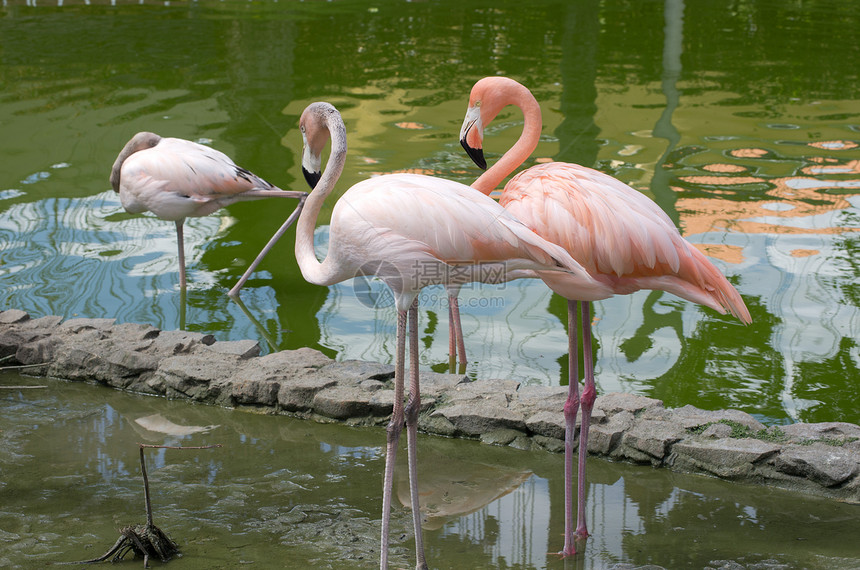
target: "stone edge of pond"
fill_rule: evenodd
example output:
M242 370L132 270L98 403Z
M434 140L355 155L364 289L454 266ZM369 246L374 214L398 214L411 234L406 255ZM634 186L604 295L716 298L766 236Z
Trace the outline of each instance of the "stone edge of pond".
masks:
M25 311L14 309L0 312L0 361L3 366L24 366L20 371L28 375L98 383L128 391L221 406L351 425L385 425L392 410L394 366L356 360L337 362L310 347L262 355L257 341L216 341L212 335L183 331L164 331L144 324L116 324L114 319L44 317L32 319ZM598 396L590 426L589 455L748 483L763 484L860 504L860 425L839 422L791 425L767 428L749 414L736 410L705 411L689 405L675 409L665 408L660 400L624 393ZM421 372L422 400L419 429L430 434L471 439L528 450L563 451L565 387L526 386L509 379L468 380L464 375Z

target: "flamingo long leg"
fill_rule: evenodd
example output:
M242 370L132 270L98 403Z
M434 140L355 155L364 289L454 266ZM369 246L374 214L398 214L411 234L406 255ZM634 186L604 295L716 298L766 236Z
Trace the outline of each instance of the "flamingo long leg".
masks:
M404 395L404 366L406 330L408 311L399 311L398 316L396 343L395 384L395 392L392 416L387 428L387 436L386 459L383 484L383 496L380 562L380 570L388 569L388 554L390 517L394 470L397 448L404 421L403 399Z
M185 265L184 242L184 230L183 232L184 219L175 221L177 237L179 264L180 288L184 291L186 288L186 272Z
M453 350L453 345L456 344L456 353L459 358L459 372L464 374L466 363L466 353L462 329L461 318L459 309L458 294L449 293L449 325L450 329L449 338L449 353L450 351L449 362L452 373L454 371L454 367L452 363L456 361Z
M592 342L590 308L590 302L581 302L582 319L581 324L583 335L584 383L581 400L581 406L582 410L578 457L577 504L577 527L575 533L576 537L582 539L589 536L586 525L585 514L586 490L585 486L586 478L586 463L588 448L588 436L592 412L596 396L596 389L594 379L594 370L592 350Z
M416 553L416 570L426 570L427 566L424 551L418 488L417 465L417 422L420 409L420 393L418 363L418 355L417 298L409 309L409 326L410 380L409 398L405 410L405 419L407 435L407 443L410 490Z
M227 294L235 297L243 286L251 274L275 244L295 221L302 211L307 195L303 193L296 208L293 212L271 238L245 272L236 284Z
M575 555L576 551L574 540L573 517L573 446L575 435L575 427L580 401L578 378L578 340L576 320L577 302L568 300L569 365L569 388L568 397L564 406L565 428L564 491L564 510L565 524L563 556Z
M448 300L449 300L448 309L449 337L449 372L452 373L456 370L457 356L456 352L457 340L457 335L454 323L453 302L454 296L449 293Z

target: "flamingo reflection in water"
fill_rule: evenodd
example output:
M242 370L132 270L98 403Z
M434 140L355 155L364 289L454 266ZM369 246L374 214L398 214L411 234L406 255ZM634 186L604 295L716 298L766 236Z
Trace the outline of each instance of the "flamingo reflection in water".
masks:
M531 167L514 176L504 188L500 200L501 205L538 234L563 248L614 294L628 294L643 289L665 290L687 300L707 306L723 314L729 312L745 324L751 323L750 314L737 291L705 256L682 237L668 216L650 199L617 179L595 170L571 163L554 162ZM562 555L568 556L576 553L574 538L586 538L588 534L585 518L585 465L589 424L596 395L591 342L590 291L583 292L565 273L553 272L539 275L553 290L568 300L569 364L569 395L564 407L565 425L565 537ZM460 132L460 143L479 167L487 168L482 149L483 130L506 105L515 105L523 111L524 130L517 142L471 186L487 196L537 148L542 127L540 106L528 89L514 80L503 77L488 77L478 81L471 91L467 113ZM574 532L572 500L573 445L576 418L580 405L582 409L578 456L577 523ZM584 368L584 387L580 396L578 384L576 306L580 302ZM451 324L449 346L462 345L462 333L457 314ZM449 304L456 307L456 297Z
M180 286L184 292L186 285L186 276L183 228L185 218L206 216L225 206L236 202L271 197L295 198L300 200L298 213L308 193L282 190L236 164L226 155L207 146L178 138L164 138L150 132L138 132L122 149L113 165L110 176L111 187L119 194L123 207L130 213L152 212L158 218L175 222L178 246Z
M406 424L410 490L418 568L426 568L418 498L416 452L417 422L420 403L418 364L417 294L425 286L464 280L492 279L501 271L534 271L563 272L582 289L601 299L611 294L607 287L593 279L561 248L536 235L493 200L460 183L418 174L389 174L366 180L347 189L332 210L328 251L324 260L318 261L314 251L314 227L325 198L331 193L344 167L347 149L345 127L339 112L329 103L313 103L305 109L299 122L304 144L302 166L306 178L314 187L297 222L295 255L305 280L325 287L360 275L375 275L391 288L398 313L397 323L393 413L387 429L386 463L383 482L382 523L380 566L387 569L391 502L395 458L401 430ZM409 400L404 409L404 376L407 323L410 342L410 381ZM330 139L332 148L325 170L321 172L321 153ZM257 257L265 255L272 242Z

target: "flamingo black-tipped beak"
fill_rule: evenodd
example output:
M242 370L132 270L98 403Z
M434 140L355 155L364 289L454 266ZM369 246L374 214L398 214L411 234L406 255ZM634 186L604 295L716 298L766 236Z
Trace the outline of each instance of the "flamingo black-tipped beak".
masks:
M302 172L306 181L313 190L321 178L321 171L316 171L312 172L308 170L303 167Z
M483 130L480 105L477 101L475 104L469 106L460 130L460 143L468 155L479 168L486 170L487 166L483 153L482 146Z
M487 164L483 152L482 148L473 148L467 144L465 137L459 141L468 155L477 166L483 170L487 170Z

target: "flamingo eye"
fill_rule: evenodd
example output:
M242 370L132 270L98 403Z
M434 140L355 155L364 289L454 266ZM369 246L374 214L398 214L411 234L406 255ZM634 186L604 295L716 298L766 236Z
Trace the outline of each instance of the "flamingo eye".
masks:
M476 107L480 107L481 105L481 101L479 100L475 102L474 106Z

